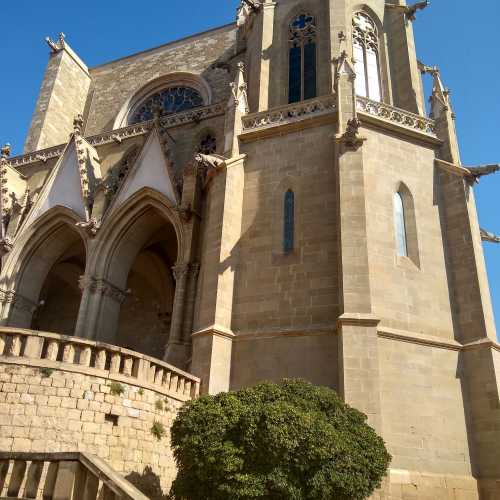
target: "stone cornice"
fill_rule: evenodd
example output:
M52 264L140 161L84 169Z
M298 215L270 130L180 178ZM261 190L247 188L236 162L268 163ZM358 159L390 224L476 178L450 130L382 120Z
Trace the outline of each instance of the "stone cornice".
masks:
M191 123L196 123L200 121L223 115L225 114L225 106L222 102L212 105L198 108L183 112L165 116L161 118L160 125L162 129L167 129ZM114 143L120 143L127 139L139 136L145 135L154 127L154 120L136 124L122 128L87 137L85 139L91 146L98 147L102 145ZM18 169L30 164L40 162L44 162L61 156L66 148L66 143L49 148L9 158L7 164L14 168Z
M403 342L438 348L460 351L463 347L459 342L439 337L396 329L383 326L378 327L378 336L381 338Z
M233 340L235 339L235 334L230 330L220 325L214 325L204 328L195 332L191 335L192 338L204 336L217 336L228 339Z

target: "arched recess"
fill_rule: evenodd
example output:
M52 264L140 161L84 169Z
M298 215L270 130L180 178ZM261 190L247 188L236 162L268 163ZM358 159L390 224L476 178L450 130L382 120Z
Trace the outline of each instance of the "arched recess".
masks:
M93 251L88 267L85 296L86 310L79 323L79 330L85 330L84 336L118 345L159 358L163 357L170 334L176 285L172 268L183 259L183 246L182 225L170 202L161 194L149 188L145 188L134 195L105 222L99 236L99 243Z
M397 219L398 215L403 217L404 239L404 243L406 247L406 257L412 261L418 267L420 267L420 257L418 237L416 213L413 195L407 186L402 181L396 185L394 206L395 226L395 237L397 254L399 254L398 249L399 244L398 239ZM397 204L396 200L402 202L402 210L398 210ZM402 211L402 215L397 213Z
M0 285L3 291L2 322L11 326L44 330L69 335L74 334L81 298L79 283L80 278L85 272L87 248L86 236L74 225L81 219L74 213L65 207L57 206L46 213L31 226L27 228L16 242L5 263L0 280Z
M174 87L185 87L194 89L199 93L203 101L204 106L212 104L212 91L210 86L202 76L186 72L173 72L155 79L147 83L129 97L122 107L115 120L113 129L117 129L128 125L131 117L139 106L143 102L149 97L162 90Z

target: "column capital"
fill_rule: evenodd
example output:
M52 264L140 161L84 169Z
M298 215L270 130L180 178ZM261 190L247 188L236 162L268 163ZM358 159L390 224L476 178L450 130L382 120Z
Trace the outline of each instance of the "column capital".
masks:
M81 276L79 282L79 288L83 291L88 289L91 294L99 294L103 296L106 296L121 304L125 302L126 298L130 295L130 290L123 290L103 278L96 278L92 276Z
M15 290L8 290L0 289L0 303L7 304L11 304L15 308L24 311L32 313L38 308L38 304L16 292Z

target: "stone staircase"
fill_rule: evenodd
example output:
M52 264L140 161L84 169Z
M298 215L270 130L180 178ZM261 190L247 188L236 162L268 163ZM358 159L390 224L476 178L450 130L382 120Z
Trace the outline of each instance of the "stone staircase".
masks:
M0 500L16 498L20 499L61 500L116 500L120 499L133 500L147 500L147 497L99 458L86 453L36 453L0 452Z

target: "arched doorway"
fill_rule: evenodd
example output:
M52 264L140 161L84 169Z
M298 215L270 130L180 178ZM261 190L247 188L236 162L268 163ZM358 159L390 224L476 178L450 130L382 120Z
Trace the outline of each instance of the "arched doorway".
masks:
M37 330L54 332L66 335L74 334L81 298L81 291L79 285L80 277L85 273L85 249L82 241L78 240L69 247L51 268L44 282L39 296L38 307L33 315L31 328Z
M177 255L177 243L174 229L171 224L166 223L152 235L139 251L129 271L127 279L127 297L121 307L117 338L120 345L145 354L159 358L163 357L170 331L175 289L175 282L172 272L172 268L176 261Z

